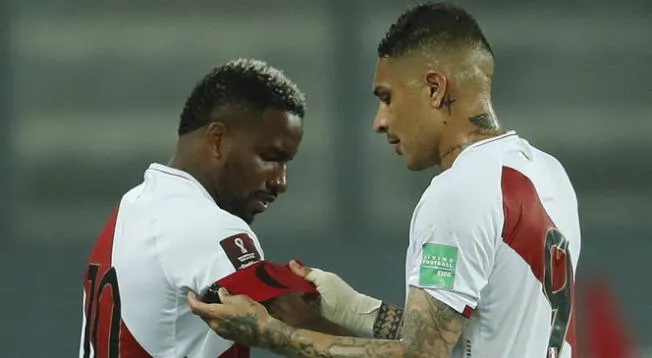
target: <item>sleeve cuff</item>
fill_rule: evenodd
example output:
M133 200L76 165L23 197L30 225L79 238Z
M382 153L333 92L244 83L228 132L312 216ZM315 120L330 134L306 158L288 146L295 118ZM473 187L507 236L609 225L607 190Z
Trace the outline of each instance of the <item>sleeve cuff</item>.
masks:
M477 306L477 302L466 295L447 290L427 288L412 284L409 286L422 289L434 298L450 307L467 318L470 318Z

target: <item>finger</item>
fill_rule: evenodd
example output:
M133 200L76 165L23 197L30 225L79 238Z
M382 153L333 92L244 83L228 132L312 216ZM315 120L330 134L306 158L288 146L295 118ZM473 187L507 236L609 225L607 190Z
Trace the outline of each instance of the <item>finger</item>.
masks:
M321 270L316 268L312 268L305 277L305 279L312 282L316 285L319 286L317 281L318 281L324 272L324 271Z
M228 289L224 287L220 287L218 290L218 294L222 297L222 296L225 297L232 296L232 295Z
M310 274L311 270L311 269L306 266L299 264L297 261L294 260L290 261L289 266L292 272L297 275L301 277L305 278Z
M187 296L187 300L193 314L198 315L202 317L206 317L215 316L216 314L214 306L217 304L207 304L199 300L194 292L190 291Z
M187 295L187 299L188 303L191 308L198 307L201 302L193 291L189 291Z
M222 303L226 303L230 302L231 297L233 297L233 296L226 288L222 287L220 289L219 287L218 293L220 300Z
M249 296L241 294L237 295L232 295L228 290L224 288L219 288L218 292L221 303L221 305L225 310L229 310L234 305L238 305L244 303L251 304L255 302Z

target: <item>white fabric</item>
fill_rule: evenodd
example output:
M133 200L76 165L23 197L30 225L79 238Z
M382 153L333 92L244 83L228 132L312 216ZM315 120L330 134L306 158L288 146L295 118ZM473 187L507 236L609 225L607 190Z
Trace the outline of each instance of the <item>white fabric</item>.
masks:
M479 142L465 149L455 161L452 167L434 178L423 194L414 211L410 228L410 242L406 258L406 291L413 287L422 288L433 297L461 313L473 312L452 357L497 358L548 358L548 343L551 332L551 306L542 289L542 285L533 272L532 263L509 245L502 236L506 221L503 199L502 181L505 171L513 169L533 184L544 211L568 241L574 276L580 252L580 234L575 193L561 164L551 156L533 147L512 131L502 136ZM432 272L447 274L444 270L421 270L424 264L442 265L438 258L423 254L433 248L457 252L451 287L445 282L433 283ZM517 244L541 251L543 238L520 237ZM525 225L543 225L542 221L529 217L526 210L521 217ZM559 358L571 358L571 350L567 341ZM512 198L521 189L508 187Z
M334 273L323 271L319 269L313 268L306 279L314 283L321 296L321 312L323 316L356 334L360 336L365 336L369 337L373 336L373 325L381 305L382 301L360 293L355 290Z
M187 173L157 164L152 164L144 176L144 182L125 194L120 203L113 244L112 264L116 269L120 292L122 320L138 343L152 356L166 358L190 357L197 358L215 358L232 346L232 342L224 340L215 334L201 319L190 312L186 299L189 290L201 293L214 282L234 272L235 268L220 245L220 240L239 234L245 234L253 240L261 258L262 251L255 235L244 221L219 208L200 183Z

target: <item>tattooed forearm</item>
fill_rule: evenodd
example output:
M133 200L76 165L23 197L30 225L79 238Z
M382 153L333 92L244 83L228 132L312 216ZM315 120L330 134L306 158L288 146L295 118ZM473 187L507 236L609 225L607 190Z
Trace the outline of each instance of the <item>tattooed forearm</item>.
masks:
M398 339L403 317L403 309L397 307L393 305L383 302L380 307L378 315L373 326L373 335L375 338L386 339Z
M291 327L277 320L271 321L260 337L260 345L278 354L291 357L314 358L365 358L369 357L390 358L449 358L452 350L459 339L466 319L451 308L433 298L423 290L411 288L409 298L408 305L403 315L403 326L401 332L402 340L372 339L345 337L336 337Z
M331 321L323 317L319 317L315 319L305 322L296 328L301 328L314 331L338 336L343 336L354 337L357 335L350 331Z
M391 358L402 358L403 348L399 341L389 340L375 340L347 337L336 337L291 327L279 321L274 321L261 337L261 346L281 355L292 357L315 358L362 358L366 357Z
M216 316L215 312L200 312L211 328L222 337L245 345L262 347L278 354L290 357L315 358L450 358L451 351L459 339L466 319L451 308L433 298L422 289L410 288L407 306L402 316L401 340L375 339L335 336L289 326L281 321L268 316L264 321L260 321L263 314L266 314L263 307L256 307L256 303L252 302L248 313L211 319L211 315ZM241 304L240 309L249 308ZM389 305L383 305L387 310Z
M462 332L465 321L464 317L445 304L438 301L421 289L411 288L408 304L404 316L401 334L405 348L405 357L449 357Z
M482 113L477 115L476 115L469 118L470 122L472 123L479 128L484 130L489 129L497 129L497 127L495 123L490 116L486 113Z
M219 327L220 335L227 338L238 337L238 342L249 346L253 346L261 339L257 326L259 317L254 314L249 314L242 316L231 316L219 323ZM209 326L214 329L216 328L209 323Z

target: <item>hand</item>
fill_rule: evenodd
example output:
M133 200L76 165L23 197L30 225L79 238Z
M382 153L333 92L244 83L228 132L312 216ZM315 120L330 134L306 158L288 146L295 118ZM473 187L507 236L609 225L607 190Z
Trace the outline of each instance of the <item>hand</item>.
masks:
M248 346L259 346L261 338L265 330L267 324L274 320L263 306L244 295L232 295L224 288L220 288L218 293L222 304L210 304L204 303L199 300L194 292L189 292L187 297L189 305L193 313L201 317L209 326L214 331L220 336L226 339Z
M282 321L291 326L299 328L311 327L314 322L322 318L319 302L319 297L315 294L286 293L263 304L271 316Z
M300 265L296 261L291 261L289 265L292 272L314 283L321 296L321 312L324 317L350 330L359 335L366 336L373 334L373 324L377 316L379 307L381 306L382 301L360 293L355 290L338 276L332 273L323 271L315 268L310 268Z

